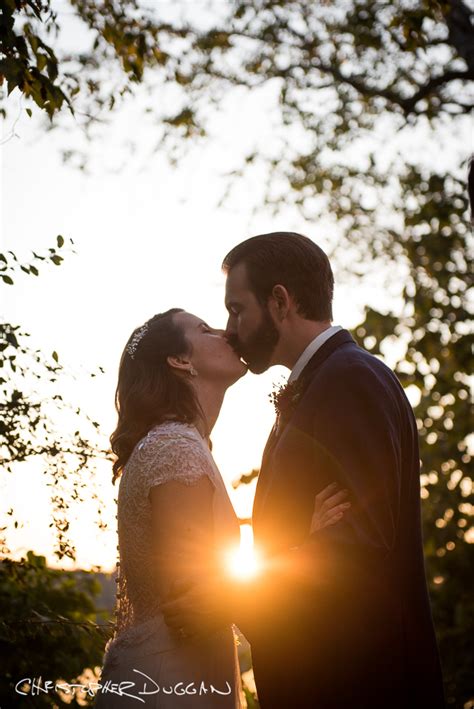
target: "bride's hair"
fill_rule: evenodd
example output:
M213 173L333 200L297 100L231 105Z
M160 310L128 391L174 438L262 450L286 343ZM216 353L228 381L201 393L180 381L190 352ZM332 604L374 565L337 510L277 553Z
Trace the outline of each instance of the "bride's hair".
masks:
M190 353L190 345L186 339L183 331L176 323L173 316L183 310L175 308L154 316L141 328L137 328L131 335L122 355L119 367L118 382L115 397L115 404L118 415L118 423L110 438L112 450L116 457L113 467L113 484L118 479L135 446L148 432L154 426L170 418L187 423L193 422L204 416L193 387L183 376L173 372L167 361L167 357Z

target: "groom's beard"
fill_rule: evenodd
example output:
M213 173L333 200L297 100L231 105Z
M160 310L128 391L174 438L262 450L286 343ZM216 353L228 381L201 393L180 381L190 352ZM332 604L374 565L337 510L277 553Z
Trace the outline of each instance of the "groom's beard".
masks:
M262 310L262 322L254 333L243 344L236 336L231 343L239 354L247 364L252 373L259 374L267 370L270 365L271 358L279 339L279 333L270 316L267 310Z

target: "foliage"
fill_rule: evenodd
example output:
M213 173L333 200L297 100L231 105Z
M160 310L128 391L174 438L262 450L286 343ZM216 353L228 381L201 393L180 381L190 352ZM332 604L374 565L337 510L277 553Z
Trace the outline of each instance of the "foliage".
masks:
M97 618L108 619L108 613L98 613L93 600L101 587L92 575L83 574L79 580L69 573L48 568L45 559L30 552L19 562L8 558L8 525L0 528L0 601L3 613L0 625L0 650L2 659L1 706L70 706L68 692L36 692L27 698L15 692L15 684L24 677L66 682L98 680L92 668L101 664L104 644L111 631L110 625L96 625ZM86 490L87 501L97 500L98 527L103 528L101 502L84 475L94 461L108 454L102 448L98 432L99 424L65 401L62 394L66 371L55 351L49 357L29 344L29 335L19 326L3 321L0 325L0 448L3 475L21 476L22 470L18 464L33 460L41 460L47 485L51 491L52 526L56 535L56 557L75 559L75 549L68 536L70 505L86 501L81 491ZM26 97L34 100L50 117L70 100L57 82L58 72L55 53L33 30L34 21L41 23L49 4L33 0L6 0L1 2L0 35L0 85L6 82L8 91L19 88ZM43 254L34 252L28 262L21 262L13 250L0 254L0 278L4 285L13 286L20 272L38 277L41 266L51 263L59 267L63 261L64 238L58 235L56 245ZM24 12L21 35L14 30L14 12ZM7 513L16 529L15 510L10 509ZM79 694L80 704L90 703L90 697ZM50 13L45 23L54 22L54 16Z
M66 371L55 351L49 357L29 344L29 335L16 325L2 321L0 325L0 449L4 474L22 475L17 464L34 459L42 461L47 486L51 489L52 523L56 536L56 555L61 560L64 556L75 559L75 550L68 538L68 511L71 505L84 500L81 491L86 490L88 500L96 500L99 529L103 527L101 504L84 475L94 461L110 454L101 445L98 423L64 400L63 391ZM1 276L7 284L13 284L19 270L31 275L39 275L37 264L50 261L59 266L63 259L56 248L51 248L45 256L34 252L31 262L21 265L14 253L0 254ZM8 554L7 527L1 527L1 554ZM64 240L59 236L57 242L58 250L64 246ZM10 509L7 515L13 519L14 510ZM18 527L18 521L13 521L13 526Z
M14 285L14 272L20 270L27 274L38 276L39 272L38 266L46 261L58 266L63 262L63 257L59 252L64 246L65 242L63 236L57 235L57 247L51 247L46 254L39 254L33 251L31 261L27 263L19 263L18 259L14 252L10 251L4 253L0 253L0 278L6 285ZM73 244L72 239L69 244Z
M112 634L107 611L97 611L94 600L100 590L100 583L90 574L84 574L78 579L69 572L48 568L45 558L29 551L26 557L18 561L3 559L0 563L0 601L4 614L0 624L0 648L2 659L2 682L0 686L0 702L2 706L15 707L34 706L43 707L66 706L69 695L59 692L37 692L35 696L25 697L15 691L15 686L24 678L65 683L73 683L77 680L87 685L87 681L78 679L88 667L90 677L93 669L101 664L104 642ZM87 693L78 693L82 699L87 700ZM22 691L29 692L26 683ZM74 700L73 706L79 706Z
M96 610L94 599L100 589L98 581L84 571L80 579L69 573L47 567L45 559L29 551L26 558L16 561L8 558L8 525L0 528L0 603L3 611L0 626L0 652L2 659L0 702L1 706L71 706L69 688L58 692L37 690L27 698L15 691L16 682L27 677L65 683L95 684L98 678L94 669L101 664L105 639L112 633L110 624L97 624L97 620L108 620L108 613ZM64 401L62 390L66 372L55 351L49 358L29 344L29 335L11 323L0 322L0 447L3 474L21 476L23 471L17 464L40 459L43 465L46 484L51 490L52 526L56 535L56 557L75 559L75 549L68 537L70 507L73 503L97 500L98 527L105 527L101 515L101 503L84 474L95 460L107 455L98 442L98 424ZM34 253L28 263L21 263L12 251L0 255L0 276L6 285L14 285L19 272L39 276L39 266L49 262L59 266L64 258L57 252L64 247L64 239L59 235L56 248L50 248L46 254ZM92 694L78 693L79 705L90 704ZM14 528L20 524L14 518L15 510L10 509L7 513ZM86 437L83 432L86 424L91 431ZM66 422L71 425L70 434Z
M110 0L68 0L77 28L89 38L78 52L64 46L61 33L65 18L54 11L51 0L2 0L0 71L9 94L16 86L52 118L66 105L89 124L106 119L114 104L144 82L151 97L160 95L161 88L174 84L176 111L166 112L161 102L151 101L147 110L159 116L165 134L174 133L178 138L204 135L209 103L218 109L224 92L237 86L254 91L268 84L275 87L285 131L280 132L276 151L265 154L260 144L244 158L245 167L262 160L287 183L292 183L309 160L311 166L329 158L323 151L338 151L371 130L385 113L393 116L398 127L427 119L431 122L468 112L473 98L468 84L474 79L474 31L471 11L463 0L400 0L396 2L357 0L315 3L303 1L237 0L195 12L178 3L172 20L164 19L162 10L133 0L117 3ZM295 148L295 126L304 132L306 149ZM310 178L307 185L316 187Z
M38 22L44 26L46 34L50 34L57 29L56 19L50 8L50 3L39 0L3 0L1 6L2 13L0 28L1 53L0 57L0 83L6 80L8 94L18 87L24 96L31 99L51 116L66 103L70 105L70 101L58 83L58 64L56 56L51 48L34 29L34 25ZM21 32L15 28L16 13L22 13Z
M249 473L242 475L236 480L232 483L233 488L236 489L241 485L245 485L249 484L258 477L259 471L258 469L254 469Z
M243 0L214 4L204 21L181 3L171 21L160 18L160 8L147 9L134 0L68 0L79 24L87 29L90 45L76 54L60 47L60 21L51 12L50 2L6 0L4 16L17 20L5 43L2 17L2 53L0 66L8 91L15 85L53 117L67 104L90 125L104 119L117 102L143 82L152 98L147 109L160 118L163 140L204 137L211 111L218 112L228 91L273 91L276 111L268 111L271 140L251 146L237 167L230 167L230 178L245 177L264 167L266 178L265 203L276 210L294 203L308 220L331 218L338 238L332 255L335 264L349 257L349 272L367 277L376 268L385 268L387 285L398 285L399 305L388 314L370 308L357 333L367 347L385 356L394 344L403 348L394 369L405 385L418 393L417 415L421 442L424 530L429 577L450 705L460 707L474 697L474 687L467 668L474 666L473 652L467 639L474 629L473 605L467 593L472 585L472 480L469 472L467 375L470 339L468 288L472 283L468 265L472 256L462 162L468 156L454 140L473 102L474 56L473 11L465 0L338 0L334 2ZM174 111L170 114L156 97L171 84L175 90ZM63 92L65 99L47 92L48 79ZM26 23L23 45L20 40L22 23Z
M465 219L467 206L464 184L451 177L436 174L424 175L412 169L406 171L402 188L404 197L409 203L398 242L410 269L403 290L404 305L402 314L388 315L368 309L364 323L355 331L366 347L379 354L389 349L390 341L402 341L406 348L400 355L395 366L396 373L405 386L415 388L419 402L415 408L421 442L423 515L425 552L433 609L443 663L449 705L461 706L474 697L474 682L471 671L474 655L467 639L474 634L474 603L471 592L474 563L472 453L468 447L468 437L471 433L472 409L469 393L473 338L469 310L469 290L473 284L472 269L473 245Z
M158 20L151 9L147 9L134 0L118 3L111 0L70 0L71 13L80 23L80 31L86 31L90 41L85 49L75 52L62 44L62 24L50 0L2 0L0 23L0 114L7 115L7 98L16 87L25 98L30 99L52 119L66 106L86 127L106 119L107 115L124 96L133 92L133 87L143 81L146 68L163 68L165 81L179 79L178 71L180 40L186 37L186 30ZM172 128L184 129L184 135L192 134L193 112L179 110L164 118ZM164 48L170 43L178 42L176 56L170 53Z

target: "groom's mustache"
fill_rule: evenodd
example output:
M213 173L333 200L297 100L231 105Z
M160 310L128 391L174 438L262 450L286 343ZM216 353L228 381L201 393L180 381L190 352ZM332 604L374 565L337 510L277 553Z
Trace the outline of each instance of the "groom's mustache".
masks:
M244 355L237 336L234 334L230 334L225 336L229 344L232 348L238 357L245 360Z

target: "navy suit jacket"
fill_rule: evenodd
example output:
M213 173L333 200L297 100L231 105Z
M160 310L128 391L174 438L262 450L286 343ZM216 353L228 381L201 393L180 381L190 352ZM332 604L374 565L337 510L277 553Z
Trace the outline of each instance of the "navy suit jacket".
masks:
M253 520L255 542L268 559L310 559L310 575L303 580L281 571L267 574L266 602L257 607L253 624L242 628L251 642L255 677L262 709L282 707L304 707L320 709L438 709L444 706L441 672L426 583L420 516L419 456L416 420L400 383L390 368L356 344L348 331L342 330L331 337L314 355L300 375L301 396L291 412L272 433L265 450L255 496ZM332 481L349 490L352 507L341 522L309 536L315 495Z

